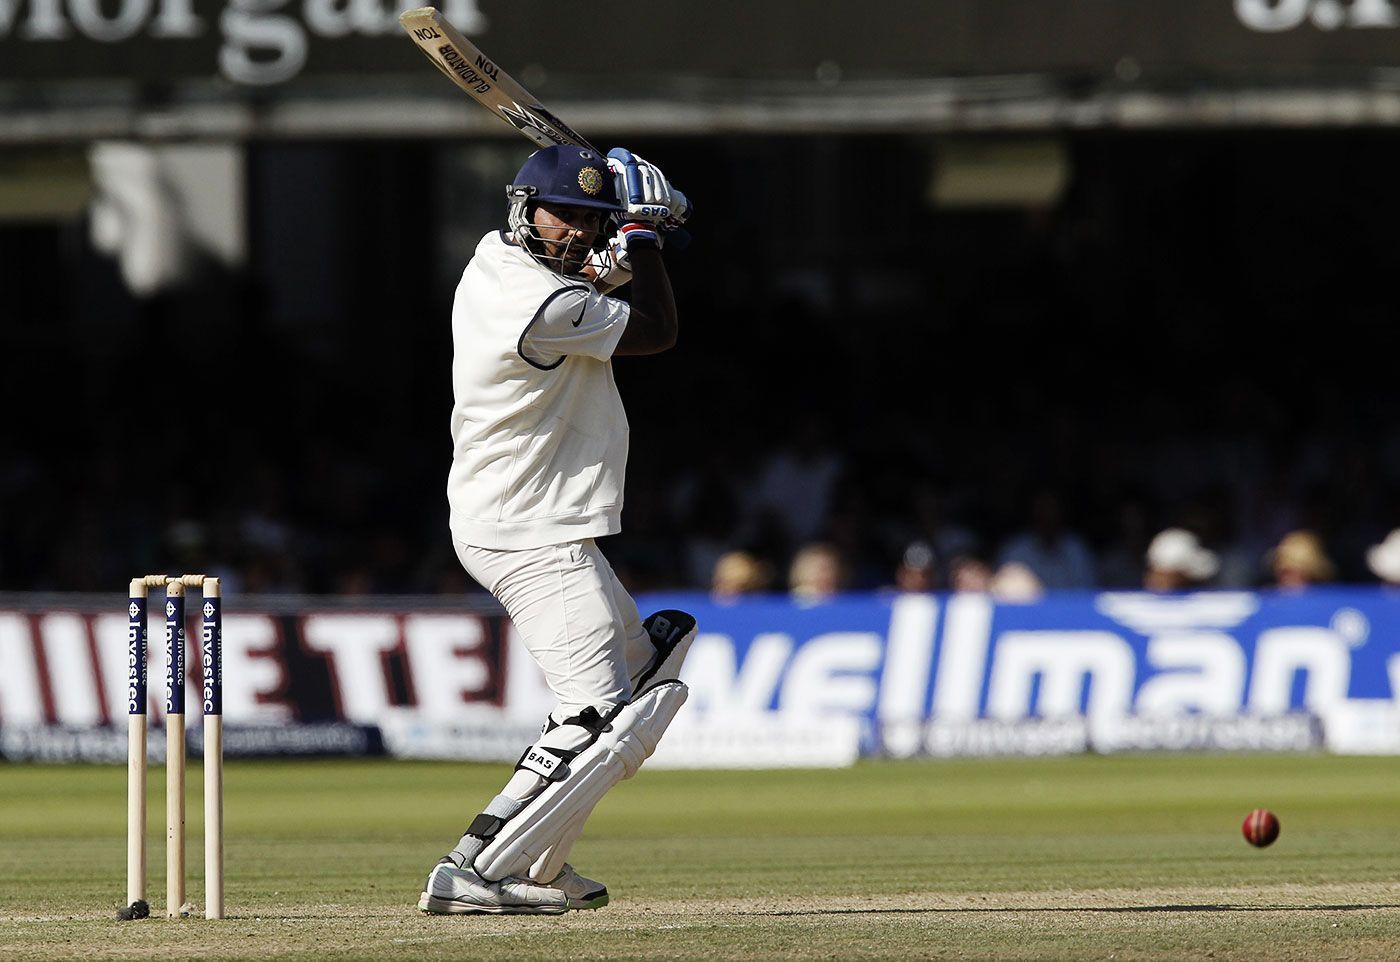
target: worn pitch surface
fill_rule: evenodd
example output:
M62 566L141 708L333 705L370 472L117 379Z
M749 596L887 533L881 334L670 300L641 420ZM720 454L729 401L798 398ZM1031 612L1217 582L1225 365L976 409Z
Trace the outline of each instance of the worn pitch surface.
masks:
M1083 959L1394 960L1400 957L1400 760L1303 756L1136 756L997 761L869 763L844 771L686 773L647 770L605 799L574 855L580 870L609 884L614 903L598 911L557 918L424 917L412 908L425 872L505 777L505 767L403 762L229 762L227 770L227 919L116 923L111 916L125 890L124 767L0 766L0 959L796 959ZM149 891L156 914L163 914L163 784L152 769ZM1254 807L1271 807L1282 819L1282 837L1269 849L1254 850L1241 839L1240 821ZM201 900L198 777L190 773L190 898Z

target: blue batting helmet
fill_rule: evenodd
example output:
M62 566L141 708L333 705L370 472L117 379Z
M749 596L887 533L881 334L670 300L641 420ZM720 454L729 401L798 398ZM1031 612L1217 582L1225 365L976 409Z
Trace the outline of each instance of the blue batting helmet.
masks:
M619 214L621 209L616 192L614 177L608 169L606 159L590 149L577 146L553 145L536 151L526 160L512 183L507 188L507 194L514 202L544 202L581 207L596 208Z

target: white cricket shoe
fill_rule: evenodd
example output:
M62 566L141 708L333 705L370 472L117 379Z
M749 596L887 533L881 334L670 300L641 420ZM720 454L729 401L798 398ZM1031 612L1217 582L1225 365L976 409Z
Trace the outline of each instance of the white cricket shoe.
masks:
M559 875L547 884L552 888L563 891L567 897L569 910L590 910L599 908L609 903L608 891L603 884L582 876L569 864L565 863Z
M425 913L438 914L563 914L570 908L568 896L560 889L542 885L523 879L508 877L496 882L488 881L471 869L461 869L448 862L440 862L430 873L418 903L418 908Z

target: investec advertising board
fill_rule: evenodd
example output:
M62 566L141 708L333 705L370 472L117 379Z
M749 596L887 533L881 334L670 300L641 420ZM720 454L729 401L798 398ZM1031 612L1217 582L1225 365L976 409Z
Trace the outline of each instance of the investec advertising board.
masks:
M654 760L658 765L732 767L845 765L866 754L901 757L1159 749L1296 750L1322 746L1337 752L1400 753L1400 595L1379 589L1320 589L1294 595L1244 592L1060 594L1033 604L1002 604L982 595L859 595L805 607L781 597L720 606L696 595L641 598L643 610L677 606L697 614L701 628L683 672L692 694ZM315 599L231 599L225 616L224 709L230 755L388 752L399 756L510 760L532 739L551 704L549 692L498 610L467 604L329 608ZM124 759L127 706L126 619L119 597L110 606L9 596L0 605L0 753L9 758ZM157 626L150 641L150 679L164 678L164 654ZM159 721L165 696L158 681L148 691L150 713ZM190 651L189 699L197 705L198 652Z

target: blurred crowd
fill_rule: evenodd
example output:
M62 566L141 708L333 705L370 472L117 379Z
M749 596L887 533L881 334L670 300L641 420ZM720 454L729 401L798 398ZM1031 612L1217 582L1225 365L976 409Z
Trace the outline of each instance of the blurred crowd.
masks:
M1323 423L1313 436L1294 437L1285 460L1258 438L1209 436L1129 447L1079 421L1077 442L1060 436L1067 470L1052 487L1042 451L988 465L1004 441L989 432L964 448L943 447L938 453L978 467L958 475L932 465L932 441L898 426L844 437L813 416L771 446L762 426L727 430L724 443L703 445L706 426L647 425L635 447L623 532L603 544L619 575L634 590L701 589L721 598L776 592L812 600L845 591L984 591L1008 600L1031 600L1052 589L1298 588L1325 583L1400 583L1400 503L1395 482L1400 438L1355 449ZM479 590L460 569L450 543L441 488L448 446L399 446L382 434L383 454L337 442L333 432L279 448L236 433L224 439L221 458L168 477L156 461L106 449L80 466L6 449L0 478L0 588L7 590L113 590L133 574L151 570L205 570L225 577L229 593L440 594ZM677 462L647 455L663 428L685 436L687 457ZM144 498L163 476L175 496Z
M1345 430L1318 429L1280 447L1259 436L1230 435L1225 421L1226 438L1207 434L1128 448L1109 438L1083 438L1082 471L1063 477L1064 487L1038 485L1036 457L951 483L915 470L900 473L842 453L810 422L747 472L722 453L709 471L699 470L670 488L653 524L662 532L683 532L677 584L707 588L718 598L776 591L811 600L846 591L976 591L1012 601L1032 601L1048 590L1258 588L1300 590L1316 584L1400 584L1400 439L1358 447ZM665 543L652 539L649 551L623 552L623 563L635 578L666 551ZM1085 417L1076 433L1092 436L1095 422ZM972 448L960 453L970 461L985 453Z

